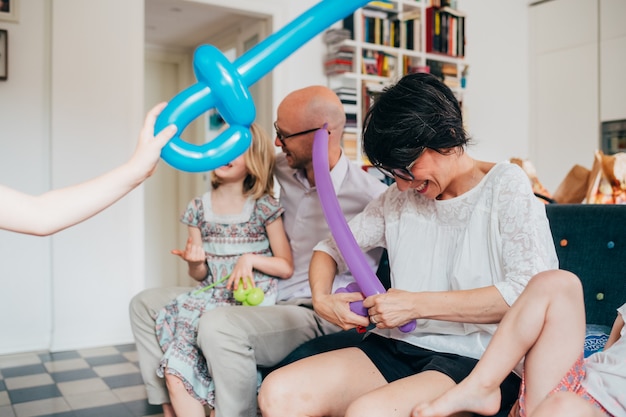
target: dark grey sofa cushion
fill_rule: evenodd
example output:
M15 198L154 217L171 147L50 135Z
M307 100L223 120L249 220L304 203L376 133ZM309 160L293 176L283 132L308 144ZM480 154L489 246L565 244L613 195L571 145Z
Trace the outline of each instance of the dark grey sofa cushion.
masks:
M626 302L626 205L553 204L548 204L546 209L561 269L573 272L580 278L583 284L587 323L612 326L617 314L616 309Z

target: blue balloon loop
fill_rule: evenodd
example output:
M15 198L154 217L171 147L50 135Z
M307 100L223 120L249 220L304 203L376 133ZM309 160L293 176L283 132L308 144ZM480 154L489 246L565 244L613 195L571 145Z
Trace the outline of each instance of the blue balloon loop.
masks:
M162 159L172 161L172 165L181 170L188 172L203 172L213 170L219 167L227 164L245 152L252 142L252 135L250 131L247 127L239 126L231 126L210 142L200 146L191 144L182 140L170 141L170 146L162 149Z
M216 107L223 119L231 125L240 125L249 126L253 123L256 116L256 111L252 97L236 69L228 60L221 51L211 45L204 45L197 49L195 54L194 67L198 81L208 86L216 97Z
M237 129L237 135L224 133L205 145L193 145L182 140L180 136L188 125L195 119L215 107L227 124L249 129L256 116L254 104L248 88L300 47L334 23L344 18L366 4L371 0L322 0L277 32L271 35L241 56L232 64L214 47L207 45L200 46L194 55L194 69L198 82L181 92L172 99L158 117L155 126L155 134L171 124L177 125L177 133L163 149L161 155L164 160L175 168L189 172L200 172L214 169L227 163L244 152L251 142L245 140L246 136ZM241 144L233 138L242 138ZM216 158L213 162L206 159Z

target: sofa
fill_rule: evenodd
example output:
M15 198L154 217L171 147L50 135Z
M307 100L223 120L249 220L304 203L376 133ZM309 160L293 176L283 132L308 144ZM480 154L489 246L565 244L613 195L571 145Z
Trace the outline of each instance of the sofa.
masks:
M575 273L581 280L583 285L587 323L608 326L612 326L617 314L616 309L626 302L626 205L559 204L547 204L546 209L561 268Z
M608 330L617 316L616 309L626 302L626 205L554 204L546 204L546 210L561 269L571 271L582 280L588 328L600 327ZM261 370L265 375L278 367L311 355L343 347L353 346L363 337L355 331L351 330L316 338L302 345L285 358L277 367ZM383 255L377 274L386 288L389 286L388 259Z

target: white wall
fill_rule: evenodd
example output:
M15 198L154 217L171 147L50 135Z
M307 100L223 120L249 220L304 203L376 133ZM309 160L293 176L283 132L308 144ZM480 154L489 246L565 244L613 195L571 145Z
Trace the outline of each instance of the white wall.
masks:
M0 182L28 193L40 193L50 188L50 162L49 158L50 140L49 80L50 66L48 49L49 25L48 1L44 0L33 0L21 3L19 24L0 21L0 28L8 30L9 42L9 80L0 82ZM51 306L51 239L26 236L0 231L0 321L5 333L0 340L0 353L45 347L49 344L52 319L50 312Z
M531 84L530 93L531 123L530 144L537 169L544 173L544 185L554 191L575 163L591 169L594 152L599 146L598 33L598 0L592 0L556 0L531 6L530 17L531 36L530 41L531 58L530 62ZM561 20L559 27L553 26L554 19Z
M51 175L53 188L67 186L82 178L94 176L123 162L132 154L143 119L143 3L112 0L105 2L86 2L82 0L63 0L52 2L52 72ZM53 313L54 323L51 349L56 350L95 345L129 342L128 304L136 283L143 277L143 200L141 188L97 217L53 237L52 276L54 291Z
M622 0L600 0L600 72L599 76L600 100L600 121L608 121L626 118L626 26L624 22L626 15L626 2Z
M143 3L120 0L101 2L28 0L21 2L19 23L0 22L0 28L9 30L10 68L8 81L0 83L0 142L4 151L0 153L0 182L33 194L91 178L125 161L132 153L143 118ZM49 238L27 237L4 232L0 233L2 290L0 294L0 315L5 332L0 341L0 353L52 348L56 350L127 342L131 340L127 310L130 297L139 288L136 283L143 274L143 210L141 190L136 190L112 208L83 224Z
M187 238L187 231L177 220L190 199L200 192L188 190L190 184L200 181L199 174L188 173L177 170L166 163L162 163L150 179L144 183L144 220L145 230L143 247L145 255L144 262L145 271L141 287L136 292L146 288L191 285L193 281L187 273L187 264L176 256L169 254L173 248L183 248ZM170 100L180 91L188 87L194 81L191 67L192 61L192 52L179 52L156 50L153 46L146 50L144 79L145 107L146 112L158 102ZM183 136L184 140L194 143L203 143L198 139L204 132L204 126L196 121L186 128Z
M470 67L464 99L464 115L468 130L475 143L468 151L476 158L493 161L501 161L512 157L529 158L528 134L529 112L528 108L529 92L528 57L528 5L526 0L511 0L507 1L495 0L457 0L458 8L466 13L466 59Z
M626 2L619 0L556 0L532 6L530 14L530 70L531 78L529 107L531 111L530 147L537 169L544 173L544 183L549 190L554 190L576 163L591 169L596 149L601 148L600 133L601 121L626 119L626 81L624 74L626 67L626 28L623 24L623 19L626 15ZM555 27L555 21L560 23Z

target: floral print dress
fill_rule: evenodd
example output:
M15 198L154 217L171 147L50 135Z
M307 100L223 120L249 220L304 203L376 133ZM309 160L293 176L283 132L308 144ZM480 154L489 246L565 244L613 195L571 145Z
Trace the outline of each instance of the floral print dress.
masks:
M241 213L234 215L217 215L212 212L211 205L211 191L191 201L180 219L183 223L200 229L209 271L208 277L189 293L182 294L161 310L156 317L156 332L159 343L164 353L156 373L163 378L165 373L173 374L182 380L188 392L204 405L214 406L214 384L207 368L205 359L196 343L199 317L206 311L217 307L241 304L234 300L232 291L226 289L226 280L205 291L198 291L225 277L231 272L240 256L245 253L253 253L265 256L272 256L265 227L280 217L284 211L277 200L267 195L257 200L248 198ZM264 291L264 299L260 306L275 304L277 297L277 279L254 270L255 285Z

